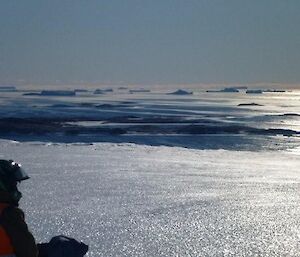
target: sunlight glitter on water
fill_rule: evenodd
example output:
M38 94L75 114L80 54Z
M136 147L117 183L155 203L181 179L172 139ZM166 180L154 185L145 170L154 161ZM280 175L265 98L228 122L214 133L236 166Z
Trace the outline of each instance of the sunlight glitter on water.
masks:
M300 147L296 147L296 148L287 149L287 152L295 155L299 155L300 157Z

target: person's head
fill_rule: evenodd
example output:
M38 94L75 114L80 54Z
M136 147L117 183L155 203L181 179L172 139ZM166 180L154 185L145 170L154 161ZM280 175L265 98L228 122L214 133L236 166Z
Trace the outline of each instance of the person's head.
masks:
M18 205L18 203L22 196L21 192L18 191L17 184L22 181L28 179L29 179L29 177L24 171L21 167L21 165L11 160L0 160L0 191L4 191L8 193L9 193L14 204Z

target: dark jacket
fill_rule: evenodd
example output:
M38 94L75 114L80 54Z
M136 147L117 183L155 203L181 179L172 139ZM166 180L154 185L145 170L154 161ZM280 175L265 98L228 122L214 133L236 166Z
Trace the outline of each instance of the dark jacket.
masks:
M24 218L24 212L17 207L13 205L13 201L8 193L0 190L0 202L9 204L8 208L4 209L1 215L1 225L4 229L10 238L17 257L38 257L38 252L37 247L33 236L29 230Z

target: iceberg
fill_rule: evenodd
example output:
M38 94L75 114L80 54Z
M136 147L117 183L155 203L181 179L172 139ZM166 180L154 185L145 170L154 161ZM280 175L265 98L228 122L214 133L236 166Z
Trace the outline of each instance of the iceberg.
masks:
M238 104L238 106L264 106L262 104L252 103L242 103Z
M76 94L74 90L44 90L42 91L41 91L40 95L43 96L75 96Z
M129 90L129 93L132 93L130 94L135 93L141 93L152 92L150 90L146 89L132 89L134 90Z
M191 95L194 93L192 92L187 91L185 90L179 89L176 91L168 94L175 95Z
M221 92L230 93L237 93L239 92L238 88L234 87L228 87L226 88L225 88L221 90L208 90L205 92L211 93L215 93L219 92L223 93Z
M113 89L109 88L107 89L96 89L94 92L94 94L104 94L108 92L113 92Z
M247 90L246 93L249 94L261 94L264 92L260 89L256 89L254 90Z

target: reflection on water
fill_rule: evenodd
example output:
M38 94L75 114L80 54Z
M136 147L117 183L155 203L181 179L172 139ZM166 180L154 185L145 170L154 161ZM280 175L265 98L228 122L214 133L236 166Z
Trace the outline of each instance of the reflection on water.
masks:
M293 148L287 149L287 152L297 155L300 155L300 147L297 147Z

